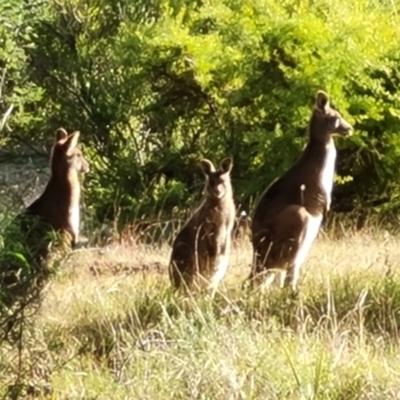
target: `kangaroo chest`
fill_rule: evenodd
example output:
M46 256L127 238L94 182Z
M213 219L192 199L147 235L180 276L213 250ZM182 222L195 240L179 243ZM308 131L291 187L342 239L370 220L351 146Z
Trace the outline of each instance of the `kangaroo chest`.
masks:
M77 241L79 233L80 217L80 205L79 207L80 192L76 187L75 189L72 193L71 199L71 203L69 207L68 216L68 221L71 228Z
M230 213L222 207L212 207L201 210L196 217L196 230L200 228L199 235L200 233L199 239L210 246L214 247L225 242L229 233L233 229L234 215L231 217Z
M73 231L76 238L78 237L80 220L80 214L79 205L75 205L71 207L69 211L69 223Z
M331 200L331 195L333 184L334 177L336 156L337 153L332 137L327 145L327 152L324 164L320 176L320 183L326 194L327 200L327 212L330 208Z
M318 234L322 220L322 215L317 216L313 216L309 215L306 223L304 237L297 253L294 261L294 265L295 269L299 269L303 263L312 246L312 245L316 238Z

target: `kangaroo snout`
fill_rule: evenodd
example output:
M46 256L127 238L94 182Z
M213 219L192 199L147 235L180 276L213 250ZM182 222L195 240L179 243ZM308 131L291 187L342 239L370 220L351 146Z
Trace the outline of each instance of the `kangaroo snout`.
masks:
M89 164L82 156L82 162L81 167L79 172L82 173L88 173L90 170Z
M338 133L343 136L348 136L352 135L353 131L353 130L352 126L345 120L343 118L338 128Z

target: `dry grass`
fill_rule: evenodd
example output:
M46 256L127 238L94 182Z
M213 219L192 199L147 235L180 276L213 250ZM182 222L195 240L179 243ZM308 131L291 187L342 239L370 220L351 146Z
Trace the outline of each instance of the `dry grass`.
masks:
M242 291L241 284L250 270L251 250L248 240L238 243L233 251L230 270L216 298L212 300L205 292L192 298L185 298L171 290L168 282L167 267L170 249L166 244L158 248L141 245L115 245L99 249L77 251L47 291L45 301L40 313L26 330L24 348L24 373L20 386L14 389L26 397L26 390L39 398L68 399L385 399L400 399L400 351L397 340L400 321L400 278L397 273L400 256L400 238L372 232L361 234L348 234L337 240L320 235L302 271L300 296L294 297L284 291L274 290L264 295ZM0 393L5 395L16 376L16 351L3 345L0 351Z

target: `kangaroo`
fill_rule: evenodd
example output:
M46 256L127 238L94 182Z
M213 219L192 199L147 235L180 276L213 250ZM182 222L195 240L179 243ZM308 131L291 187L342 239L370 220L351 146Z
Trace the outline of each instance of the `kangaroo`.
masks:
M55 141L52 148L50 160L51 175L43 194L37 199L20 215L16 219L20 229L21 239L25 241L30 252L36 256L45 257L47 253L50 240L49 234L52 230L67 238L65 243L72 247L78 241L80 217L79 205L80 199L80 183L77 174L88 172L89 164L83 157L82 153L77 147L80 132L75 132L70 135L61 127L56 133Z
M173 243L169 269L171 283L176 288L184 286L190 290L199 283L206 283L209 289L212 289L214 294L219 283L223 278L227 271L231 246L231 237L236 214L230 177L233 164L231 157L221 161L219 169L217 171L212 162L206 159L201 160L201 166L206 179L204 191L204 200L176 237Z
M253 284L262 282L267 286L274 281L275 273L279 271L281 276L280 287L291 285L295 291L300 269L318 233L324 215L330 208L335 167L336 153L333 136L349 136L352 132L352 127L337 111L331 108L328 95L322 91L318 91L309 124L309 139L300 157L290 169L280 177L274 180L261 196L254 213L251 229L253 250L254 254L253 265L249 278Z
M13 293L22 292L29 289L31 281L42 282L48 270L50 246L54 241L54 233L59 236L56 241L60 246L62 255L77 243L79 235L80 214L79 207L81 189L78 174L89 172L89 164L84 158L81 151L77 147L79 132L75 132L70 135L61 127L56 132L55 141L52 148L50 160L51 175L43 194L26 208L24 212L17 217L8 229L5 248L9 254L22 252L26 261L25 266L13 260L7 260L5 266L1 267L0 282L1 286L10 288L14 287ZM4 301L11 302L12 298Z

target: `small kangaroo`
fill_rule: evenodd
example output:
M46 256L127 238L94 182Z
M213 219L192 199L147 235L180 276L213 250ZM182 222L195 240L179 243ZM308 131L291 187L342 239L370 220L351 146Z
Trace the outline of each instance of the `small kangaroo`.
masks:
M226 158L220 162L220 167L217 171L212 162L206 159L201 160L201 166L206 179L204 191L204 200L176 237L173 243L169 269L171 283L176 288L183 286L191 290L195 284L207 282L208 287L214 293L219 283L223 278L227 271L231 246L231 238L235 217L235 207L230 177L233 163L231 158Z
M334 177L336 154L333 135L346 136L352 134L352 127L337 111L331 108L328 95L322 91L318 91L309 124L309 139L301 155L295 164L285 173L281 177L274 180L261 196L254 213L251 230L254 255L252 270L249 277L252 283L256 282L263 283L267 286L273 282L275 277L275 272L281 272L280 287L291 285L295 291L300 269L318 233L324 213L330 210L331 194Z
M52 231L62 235L64 244L72 247L77 243L79 235L80 213L80 198L81 186L79 180L79 174L89 172L89 164L84 158L81 151L77 146L80 133L76 131L69 135L62 127L56 131L55 141L52 148L50 160L51 175L43 194L31 204L27 208L21 217L22 226L21 227L30 248L43 258L47 255L50 238L48 234ZM36 219L36 226L31 226Z

